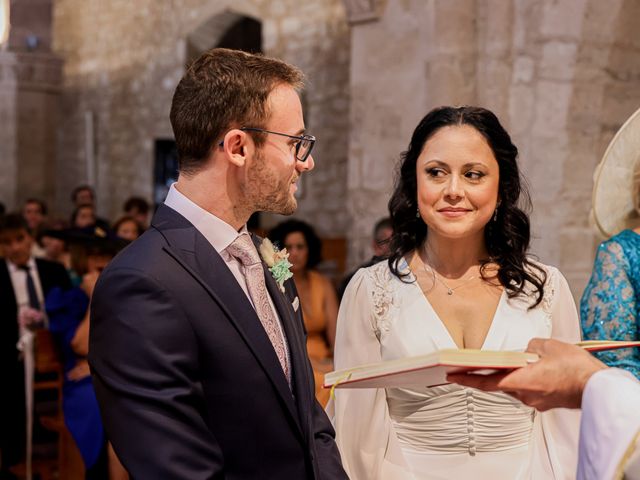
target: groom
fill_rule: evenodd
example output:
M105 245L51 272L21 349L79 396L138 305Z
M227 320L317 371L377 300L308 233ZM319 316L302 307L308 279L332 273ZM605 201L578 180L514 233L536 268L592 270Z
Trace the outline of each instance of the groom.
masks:
M191 65L174 92L170 116L179 154L179 177L155 215L150 229L112 261L101 275L92 300L89 362L108 437L126 469L135 479L345 479L330 422L314 398L313 375L305 350L305 333L295 287L290 279L280 286L258 254L259 239L248 234L245 224L252 213L262 210L291 215L297 207L294 195L299 177L315 165L310 153L316 138L306 135L298 92L302 85L302 74L296 68L278 60L225 49L214 49L204 54Z

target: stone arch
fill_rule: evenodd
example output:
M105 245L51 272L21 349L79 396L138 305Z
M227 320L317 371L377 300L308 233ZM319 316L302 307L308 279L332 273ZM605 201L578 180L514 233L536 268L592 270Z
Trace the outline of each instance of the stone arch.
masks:
M217 46L227 46L252 51L262 51L261 27L262 23L259 17L243 13L230 9L226 9L211 16L204 22L195 28L187 35L185 45L186 50L185 57L187 64L203 52ZM235 30L234 38L238 38L237 32L244 29L254 41L245 42L245 46L235 42L231 45L227 45L230 32L233 36Z

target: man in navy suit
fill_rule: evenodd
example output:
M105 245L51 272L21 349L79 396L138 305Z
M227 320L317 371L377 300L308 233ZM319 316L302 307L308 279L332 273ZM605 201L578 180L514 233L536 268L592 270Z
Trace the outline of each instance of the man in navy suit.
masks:
M56 287L65 289L71 287L69 276L62 264L34 258L31 253L34 240L23 217L18 214L8 214L0 219L0 247L5 258L0 260L0 375L4 387L0 399L0 479L13 477L7 469L22 460L24 453L25 418L24 365L17 347L19 336L18 315L20 310L27 307L43 310L44 300L49 291Z
M313 374L305 350L305 333L294 282L274 276L257 254L261 239L249 235L245 225L252 213L262 210L291 215L297 207L295 193L299 176L315 167L310 153L316 138L306 134L298 92L303 76L296 68L278 60L226 49L214 49L204 54L191 65L174 92L170 116L179 155L179 177L153 219L150 229L115 258L100 276L92 301L89 361L108 436L126 469L137 479L346 479L334 440L334 430L314 396Z

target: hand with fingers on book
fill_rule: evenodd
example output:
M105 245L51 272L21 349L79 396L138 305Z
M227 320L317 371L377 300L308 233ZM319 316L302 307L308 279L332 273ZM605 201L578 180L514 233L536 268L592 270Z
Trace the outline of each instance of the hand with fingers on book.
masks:
M577 346L551 339L534 338L528 343L527 352L538 354L539 360L519 369L490 375L479 375L471 373L451 374L447 376L447 381L487 391L504 391L530 406L542 411L560 407L567 408L580 408L584 389L589 378L596 372L607 367L585 350Z

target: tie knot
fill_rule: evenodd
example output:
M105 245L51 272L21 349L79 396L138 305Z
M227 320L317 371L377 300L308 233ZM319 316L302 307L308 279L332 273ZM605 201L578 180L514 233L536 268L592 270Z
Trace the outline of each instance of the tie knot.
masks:
M244 233L236 238L226 249L228 253L242 263L245 267L257 264L261 262L259 255L249 235Z

